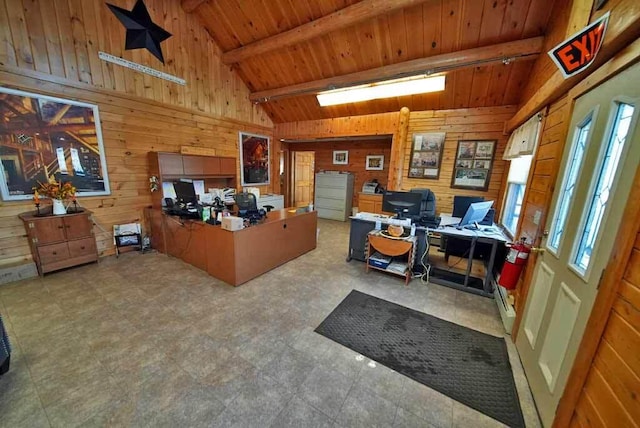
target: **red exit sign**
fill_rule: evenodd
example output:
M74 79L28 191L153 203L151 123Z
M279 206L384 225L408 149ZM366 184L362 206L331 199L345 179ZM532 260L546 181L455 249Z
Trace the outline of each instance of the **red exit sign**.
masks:
M558 45L548 53L551 58L561 71L565 79L577 74L587 68L594 60L602 45L608 21L609 11L606 14L583 29Z

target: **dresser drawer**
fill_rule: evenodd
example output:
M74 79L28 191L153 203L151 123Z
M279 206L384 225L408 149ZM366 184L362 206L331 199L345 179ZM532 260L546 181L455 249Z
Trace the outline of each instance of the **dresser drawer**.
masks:
M69 241L68 244L69 253L72 258L93 254L96 252L96 247L95 240L92 236L91 238L80 239L80 240Z
M42 246L37 248L39 259L42 264L52 263L67 259L69 258L69 250L66 242Z

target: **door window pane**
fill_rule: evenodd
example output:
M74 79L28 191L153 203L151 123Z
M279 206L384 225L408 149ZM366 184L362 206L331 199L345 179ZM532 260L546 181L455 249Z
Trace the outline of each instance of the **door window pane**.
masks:
M564 178L555 216L547 246L557 252L564 231L569 209L574 196L575 187L578 179L578 175L582 164L592 122L592 115L588 115L590 116L577 128L567 173Z
M605 211L621 155L626 141L634 110L633 105L618 103L614 122L604 158L598 175L596 188L591 200L588 213L574 261L577 268L584 274L589 264L591 255Z

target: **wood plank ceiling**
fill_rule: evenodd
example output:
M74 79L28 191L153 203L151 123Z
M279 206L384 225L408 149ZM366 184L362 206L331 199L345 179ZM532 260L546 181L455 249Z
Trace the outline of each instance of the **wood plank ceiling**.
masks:
M245 58L232 65L253 93L368 70L412 60L544 35L556 0L417 0L405 2L408 7L381 14L346 27L327 32L311 39ZM408 96L328 107L320 107L313 93L269 100L262 105L275 123L398 111L405 105L412 111L477 107L517 104L532 68L534 56L529 60L512 62L508 64L496 63L448 71L445 92ZM210 34L225 53L295 28L358 3L353 0L183 0L183 9L197 14ZM362 0L373 4L390 3L379 0Z

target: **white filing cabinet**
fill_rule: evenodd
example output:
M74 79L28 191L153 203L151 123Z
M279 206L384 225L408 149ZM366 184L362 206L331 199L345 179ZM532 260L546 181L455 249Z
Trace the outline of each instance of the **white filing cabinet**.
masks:
M315 177L315 208L320 218L346 221L351 214L354 182L354 175L350 173L317 173Z
M257 204L259 209L264 208L265 205L272 205L274 210L284 209L284 199L283 195L271 194L264 194L257 200Z

